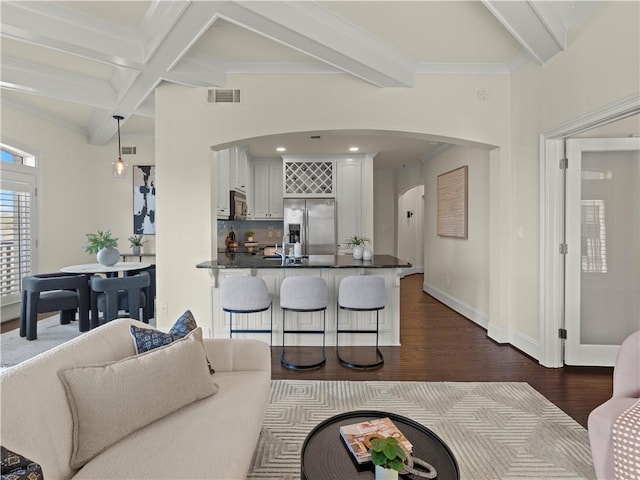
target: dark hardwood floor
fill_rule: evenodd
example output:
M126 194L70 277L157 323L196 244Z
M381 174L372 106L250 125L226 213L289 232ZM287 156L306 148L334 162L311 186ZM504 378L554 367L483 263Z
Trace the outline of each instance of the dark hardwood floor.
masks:
M422 291L423 274L415 274L401 280L401 347L381 347L386 361L381 369L366 371L358 371L341 366L336 359L335 348L327 348L327 363L323 368L309 371L293 371L282 367L279 362L281 347L273 347L272 364L272 379L341 380L438 381L526 382L586 428L587 417L591 410L611 397L613 368L584 367L569 367L550 369L539 365L537 361L508 345L500 345L488 338L485 330L439 302ZM320 351L318 347L286 350L301 362L317 357ZM357 347L351 353L364 360L363 356L371 354L371 348Z

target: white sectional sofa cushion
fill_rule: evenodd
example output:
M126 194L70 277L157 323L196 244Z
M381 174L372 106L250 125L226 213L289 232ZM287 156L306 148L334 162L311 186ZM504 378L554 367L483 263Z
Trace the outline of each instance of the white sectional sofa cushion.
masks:
M2 372L1 385L2 445L39 463L47 480L62 479L239 479L246 478L261 427L270 392L270 347L264 342L236 339L203 339L206 355L217 370L212 379L220 388L216 394L194 402L135 431L100 453L78 470L71 466L73 427L72 413L63 384L58 375L59 370L118 361L136 355L129 327L134 325L144 328L145 324L129 319L119 319L84 334L73 340ZM123 398L129 395L151 410L158 396L137 397L141 394L122 389L118 392Z
M61 370L59 374L67 393L73 420L73 450L70 464L72 468L80 468L90 459L133 432L191 403L214 394L218 390L209 373L202 343L202 330L198 328L187 336L154 350L118 361L105 364L84 366ZM153 402L139 402L143 398L153 398Z

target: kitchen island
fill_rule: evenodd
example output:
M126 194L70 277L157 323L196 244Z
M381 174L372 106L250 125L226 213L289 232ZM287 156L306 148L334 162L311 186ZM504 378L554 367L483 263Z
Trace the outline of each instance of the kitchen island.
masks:
M350 255L311 255L294 263L290 262L283 263L281 258L266 258L260 255L220 252L217 259L200 263L195 267L208 270L211 278L212 318L211 330L214 337L229 337L229 315L223 312L220 303L220 286L228 276L247 275L257 276L264 279L273 298L273 345L282 345L282 311L279 305L279 289L283 278L298 275L313 275L322 278L327 282L329 293L328 307L326 313L326 345L336 345L337 294L340 282L343 278L353 275L378 275L384 279L387 293L386 307L379 313L380 345L399 345L399 330L400 314L399 291L403 268L411 267L410 263L389 255L374 255L370 261L356 260ZM375 328L376 320L375 312L355 312L340 310L340 327L348 326L360 329ZM245 315L234 314L236 329L240 323L244 328L269 328L271 320L270 311ZM287 315L287 326L296 316L300 318L297 324L300 329L322 329L323 312L297 314L290 311ZM371 335L341 334L340 345L372 345L375 341ZM287 335L287 345L322 345L322 340L316 335ZM244 334L244 336L268 341L268 334Z

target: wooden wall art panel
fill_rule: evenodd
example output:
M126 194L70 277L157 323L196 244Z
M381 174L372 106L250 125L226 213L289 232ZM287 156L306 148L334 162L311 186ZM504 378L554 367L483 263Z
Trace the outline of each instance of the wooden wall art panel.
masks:
M443 174L437 176L437 235L445 237L467 238L467 230L468 220L467 216L468 190L468 166L464 166Z

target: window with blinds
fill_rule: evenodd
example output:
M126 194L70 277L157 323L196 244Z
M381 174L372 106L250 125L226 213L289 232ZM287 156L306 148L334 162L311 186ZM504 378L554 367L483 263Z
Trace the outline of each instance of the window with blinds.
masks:
M35 235L34 234L36 201L35 196L36 173L34 156L12 149L2 144L0 167L1 172L0 187L0 304L5 305L20 301L22 285L22 279L33 272L34 266Z
M32 272L31 229L31 208L32 200L30 192L24 191L1 189L0 194L0 295L4 296L20 294L22 278Z
M607 273L606 227L605 220L605 202L602 200L581 200L581 260L582 272L587 273Z

